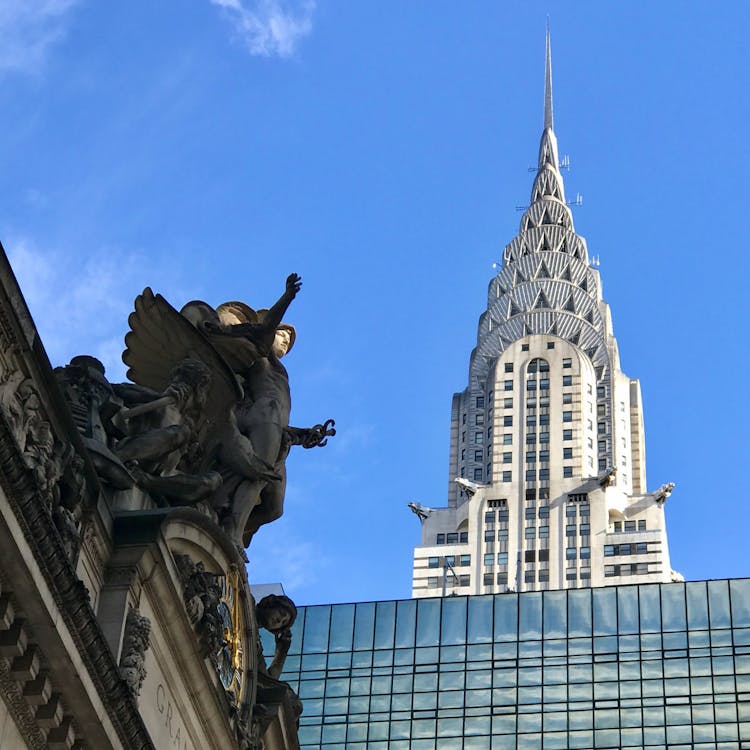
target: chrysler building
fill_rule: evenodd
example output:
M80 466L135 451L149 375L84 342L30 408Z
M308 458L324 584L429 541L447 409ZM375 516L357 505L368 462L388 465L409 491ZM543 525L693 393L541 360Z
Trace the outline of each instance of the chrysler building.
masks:
M422 539L414 554L413 593L415 597L555 589L628 583L667 582L679 575L671 571L663 506L673 487L672 483L647 491L642 405L639 381L622 373L609 307L603 298L599 272L590 260L585 240L575 232L571 210L565 196L553 119L551 51L547 32L543 129L529 205L521 218L519 232L504 248L502 268L489 284L487 310L479 318L477 342L470 358L468 386L452 398L447 508L433 508L409 503L422 522Z

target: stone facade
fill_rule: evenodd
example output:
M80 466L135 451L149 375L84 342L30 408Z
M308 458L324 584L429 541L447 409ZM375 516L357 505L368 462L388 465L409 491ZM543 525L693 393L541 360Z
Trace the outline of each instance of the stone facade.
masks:
M128 436L116 430L115 420L129 405L118 399L99 362L90 357L77 357L69 366L53 371L5 255L0 248L0 746L5 750L138 750L175 748L181 750L292 750L298 747L297 725L302 706L289 686L268 673L262 658L256 607L249 588L239 530L201 502L164 502L164 495L143 485L174 491L189 484L178 470L167 470L147 452L164 433L132 431L141 454L122 461ZM285 650L296 609L289 603L290 616L273 620ZM187 489L217 487L220 481L202 482L202 476ZM188 391L183 385L160 400L183 398ZM168 434L188 434L184 422Z
M530 202L521 219L518 235L505 247L501 271L489 283L487 310L480 316L476 346L470 358L468 387L452 398L447 508L414 508L422 522L422 539L414 554L413 595L418 597L462 593L491 593L672 580L663 509L673 484L647 491L642 405L639 382L622 373L609 307L603 298L599 272L589 259L586 241L575 232L570 205L566 200L553 123L551 56L547 38L544 124Z

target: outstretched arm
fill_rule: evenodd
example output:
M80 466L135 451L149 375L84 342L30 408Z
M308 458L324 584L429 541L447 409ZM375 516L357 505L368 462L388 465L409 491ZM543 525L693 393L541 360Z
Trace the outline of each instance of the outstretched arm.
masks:
M336 432L334 427L335 423L333 419L328 419L322 424L317 424L310 428L298 428L289 426L286 429L290 445L300 445L305 448L321 447L327 444L328 437L335 436Z
M266 313L262 324L274 332L282 321L287 310L292 301L300 291L302 283L301 277L297 273L292 273L287 278L285 291L273 306Z

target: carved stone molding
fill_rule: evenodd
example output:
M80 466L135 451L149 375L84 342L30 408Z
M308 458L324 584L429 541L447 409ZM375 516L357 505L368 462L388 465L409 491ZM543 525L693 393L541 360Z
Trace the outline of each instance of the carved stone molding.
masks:
M143 682L146 676L145 661L145 653L149 646L149 640L151 627L150 620L139 613L137 609L130 608L126 620L124 640L120 665L120 672L132 694L137 697L140 693Z

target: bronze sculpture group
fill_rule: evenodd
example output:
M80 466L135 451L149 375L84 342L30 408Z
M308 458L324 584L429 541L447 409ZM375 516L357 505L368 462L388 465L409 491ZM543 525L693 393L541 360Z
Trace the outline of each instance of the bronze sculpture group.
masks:
M287 279L284 292L271 308L257 311L240 302L228 302L214 308L202 301L189 302L179 311L148 288L136 298L123 357L131 383L108 384L101 363L90 357L77 357L66 367L58 369L58 376L93 455L99 475L118 489L138 486L161 506L195 505L212 515L237 544L247 548L257 529L282 515L286 477L285 460L293 444L308 448L323 446L335 432L332 419L306 429L289 426L291 402L288 375L280 359L293 347L296 330L282 319L301 287L301 277L292 273Z

